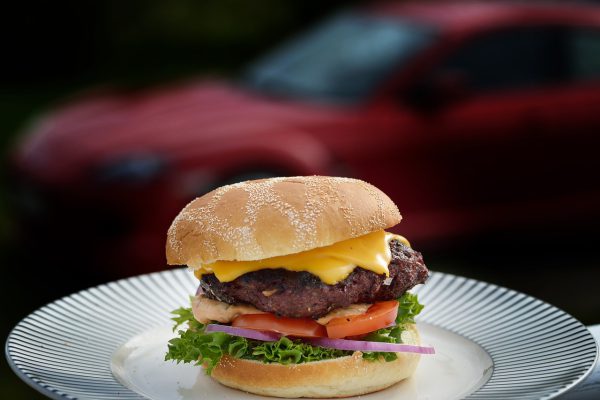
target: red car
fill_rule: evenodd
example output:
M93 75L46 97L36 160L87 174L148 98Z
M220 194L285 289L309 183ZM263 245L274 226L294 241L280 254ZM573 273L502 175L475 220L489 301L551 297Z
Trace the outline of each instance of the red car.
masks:
M381 188L397 202L405 218L400 231L421 248L498 229L516 230L549 225L571 228L600 219L600 155L600 7L590 5L560 4L519 5L487 2L469 4L377 5L342 13L251 66L238 82L203 81L133 93L107 93L81 97L47 114L25 137L15 156L23 207L28 210L39 244L68 242L69 260L92 261L125 275L164 268L164 236L171 219L189 200L221 184L260 176L321 174L359 177Z

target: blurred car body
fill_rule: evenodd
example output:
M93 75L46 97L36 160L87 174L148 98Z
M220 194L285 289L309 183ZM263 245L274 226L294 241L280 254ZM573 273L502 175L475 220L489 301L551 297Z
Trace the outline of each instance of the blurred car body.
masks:
M122 276L164 268L164 237L170 221L189 200L225 183L264 176L317 174L354 176L371 182L394 198L405 218L399 230L421 248L495 229L522 229L549 224L570 229L599 217L600 180L593 178L600 169L598 150L600 126L600 10L596 5L546 4L518 5L490 2L467 4L380 4L343 13L253 65L239 82L202 81L132 93L107 93L80 97L45 115L26 135L13 159L29 229L49 257L53 242L68 243L67 259L104 265Z

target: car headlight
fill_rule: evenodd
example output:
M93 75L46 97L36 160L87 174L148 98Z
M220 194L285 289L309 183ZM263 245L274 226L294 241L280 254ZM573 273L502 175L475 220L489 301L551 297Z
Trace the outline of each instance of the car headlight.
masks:
M112 160L99 168L96 172L97 179L102 182L111 183L140 184L148 183L156 178L163 173L166 168L166 163L164 159L158 156L152 155L134 155Z

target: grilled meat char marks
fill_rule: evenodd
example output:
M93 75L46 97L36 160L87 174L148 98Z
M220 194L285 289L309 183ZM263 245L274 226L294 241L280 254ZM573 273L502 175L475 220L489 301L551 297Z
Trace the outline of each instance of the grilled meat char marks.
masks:
M387 277L358 267L345 279L334 285L327 285L314 275L307 272L295 272L282 269L261 270L245 274L230 282L221 283L213 274L203 276L200 283L206 297L232 304L237 303L248 303L263 311L274 313L281 316L299 318L306 317L316 319L335 309L358 303L367 303L395 299L414 286L425 282L429 275L421 254L393 239L390 243L392 258L389 267L391 282L387 285L383 284Z

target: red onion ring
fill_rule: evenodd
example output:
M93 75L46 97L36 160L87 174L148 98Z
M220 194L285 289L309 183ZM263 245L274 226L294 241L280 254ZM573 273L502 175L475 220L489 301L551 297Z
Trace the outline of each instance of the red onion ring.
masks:
M230 325L210 324L205 327L205 332L221 332L229 334L233 336L243 337L263 341L277 341L282 335L278 333L272 332L249 329L229 326Z
M312 338L308 339L303 339L308 343L323 347L344 350L376 352L403 352L423 354L435 354L435 350L433 347L413 345L392 343L363 341L341 339L321 338Z
M305 342L322 347L331 348L342 350L359 351L386 352L403 352L423 354L435 354L434 347L403 344L340 339L320 338L301 338ZM210 324L205 327L205 332L222 332L235 336L264 341L276 341L283 335L273 332L234 327L228 325Z

